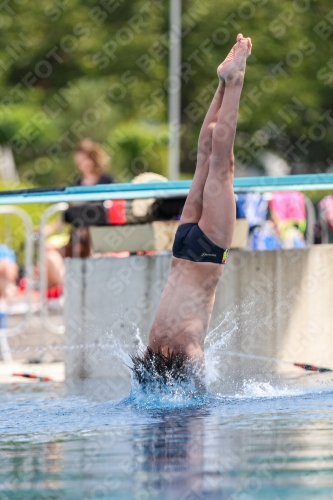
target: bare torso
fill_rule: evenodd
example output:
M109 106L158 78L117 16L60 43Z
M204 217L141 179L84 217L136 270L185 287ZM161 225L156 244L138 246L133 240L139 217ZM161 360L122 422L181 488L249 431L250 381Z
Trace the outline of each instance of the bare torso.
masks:
M149 340L149 346L155 351L160 349L164 355L169 348L171 352L181 352L192 358L199 358L203 351L203 344L207 331L212 310L214 304L216 287L224 266L213 263L199 263L173 257L168 281L162 295L150 333Z

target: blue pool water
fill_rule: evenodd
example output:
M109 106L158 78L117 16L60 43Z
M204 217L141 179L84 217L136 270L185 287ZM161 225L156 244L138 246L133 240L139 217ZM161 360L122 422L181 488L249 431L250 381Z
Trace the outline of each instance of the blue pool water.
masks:
M20 384L0 386L0 449L1 457L0 480L0 500L59 499L190 500L210 499L223 500L333 499L333 391L330 379L314 375L316 381L309 387L275 385L271 382L245 382L242 391L234 395L222 396L208 394L190 400L182 394L145 397L137 391L122 400L95 400L89 387L76 395L64 384Z

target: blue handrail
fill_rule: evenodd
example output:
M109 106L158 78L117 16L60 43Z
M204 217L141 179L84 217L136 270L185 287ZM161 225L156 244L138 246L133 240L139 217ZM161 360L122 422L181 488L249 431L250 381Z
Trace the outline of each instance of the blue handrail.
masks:
M85 186L33 189L0 192L0 204L56 203L61 201L72 202L77 201L81 202L126 199L127 200L141 198L167 198L187 196L192 181L168 181L170 182L158 183L135 184L129 183L110 184L91 186ZM253 191L260 192L283 191L293 190L297 191L320 190L333 190L333 174L309 174L305 175L294 175L278 177L270 177L264 176L254 177L234 178L234 191L244 192Z

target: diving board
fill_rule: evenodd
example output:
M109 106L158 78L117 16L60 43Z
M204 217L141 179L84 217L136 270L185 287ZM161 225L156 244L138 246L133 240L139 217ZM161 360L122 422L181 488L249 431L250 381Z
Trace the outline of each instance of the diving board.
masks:
M41 188L0 192L0 204L22 204L68 202L82 202L112 200L122 199L127 200L143 198L174 198L187 196L192 181L185 181L172 181L157 183L134 184L130 183L109 184L92 186L59 187L55 188ZM234 178L234 190L240 192L259 192L286 191L333 190L333 174L309 174L305 175L295 175L276 177L263 176Z

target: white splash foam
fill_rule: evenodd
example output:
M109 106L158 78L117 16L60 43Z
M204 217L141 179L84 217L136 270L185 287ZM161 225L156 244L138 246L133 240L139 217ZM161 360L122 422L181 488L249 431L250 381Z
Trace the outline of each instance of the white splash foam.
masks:
M114 335L112 331L108 332L107 336L108 342L108 347L111 351L113 357L118 359L123 365L125 370L127 370L131 372L130 367L132 366L132 362L130 354L134 352L143 352L146 347L142 339L142 335L139 328L136 325L132 324L133 331L131 336L129 336L129 341L126 341L123 336Z
M209 332L205 340L205 382L207 386L218 380L220 375L218 367L219 361L219 357L223 352L223 350L227 345L232 336L237 333L239 327L238 323L235 319L231 321L231 327L229 318L231 311L223 315L223 317L215 328ZM229 329L225 329L227 324Z
M269 382L261 382L250 379L243 381L243 389L242 393L235 394L234 398L273 398L284 397L297 396L301 395L305 393L304 389L298 388L293 388L285 386L281 386L275 387Z
M166 387L161 390L151 386L149 391L143 390L133 379L131 392L129 398L131 404L147 408L186 407L201 404L208 401L210 395L209 386L220 378L219 362L220 358L232 337L239 331L239 324L235 318L236 310L225 313L217 325L207 336L205 343L205 377L204 382L207 392L204 394L197 392L191 384L181 384L171 387ZM244 380L242 390L230 397L238 399L273 398L298 396L308 392L301 388L276 385L271 381L261 381L250 379ZM130 355L134 353L143 352L146 348L139 328L133 324L132 335L127 335L126 339L115 332L109 331L107 346L114 357L120 360L125 369L131 372L132 361Z

